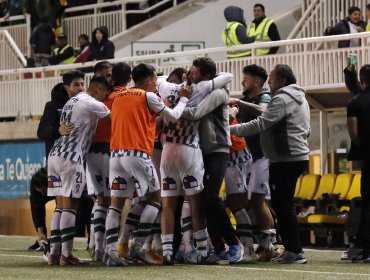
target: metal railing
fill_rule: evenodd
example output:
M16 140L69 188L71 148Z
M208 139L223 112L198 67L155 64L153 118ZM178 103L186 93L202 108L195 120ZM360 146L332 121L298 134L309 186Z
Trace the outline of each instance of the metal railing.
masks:
M343 70L347 64L347 58L350 53L358 54L360 66L370 61L370 50L365 43L370 34L351 34L336 36L308 38L288 40L238 46L214 48L173 53L120 58L109 60L113 63L123 61L133 65L143 62L150 62L158 71L168 74L176 67L182 67L189 68L194 58L201 56L217 57L229 50L235 51L247 48L252 49L252 56L233 59L215 59L218 71L230 72L235 76L229 88L233 93L241 93L242 70L244 66L255 63L263 67L269 72L277 64L287 64L291 66L297 78L298 84L311 89L328 89L343 86ZM0 70L0 97L2 101L0 107L0 117L14 116L18 114L25 115L41 115L46 101L50 100L50 91L55 84L61 81L60 75L62 71L84 67L94 66L93 61L83 64L77 64L13 70ZM320 42L335 42L348 39L359 38L362 42L362 46L353 48L332 49L315 51L310 47ZM255 56L256 49L278 46L283 50L292 45L302 46L303 51L294 53L286 52L273 55ZM171 63L164 62L164 60L171 61Z
M30 14L25 15L13 16L6 19L0 17L0 31L7 30L11 35L18 46L22 53L28 57L32 56L31 55L31 47L29 43L29 39L31 35L30 22ZM0 58L3 59L3 57ZM6 68L9 69L11 68Z
M0 30L0 55L1 61L0 66L0 70L9 69L16 69L26 67L27 63L26 58L25 58L10 34L7 30Z
M118 34L126 30L127 15L132 14L146 14L155 9L170 3L175 7L177 4L177 0L167 0L161 1L153 6L140 10L126 10L126 4L133 3L145 3L147 0L118 0L110 2L94 4L68 8L64 11L66 15L63 21L64 32L68 34L69 42L74 48L78 48L78 36L83 33L90 36L92 32L96 27L103 26L107 26L110 37ZM29 39L31 35L30 14L15 16L5 19L0 17L0 30L8 30L25 56L30 57L31 55L31 47L29 43ZM73 13L85 13L82 15L74 16Z
M369 1L365 0L303 0L302 5L303 11L303 15L299 22L295 27L290 34L287 39L297 38L301 38L314 37L322 36L326 27L334 25L347 16L348 12L348 8L352 6L358 6L362 11L363 16L365 15L366 7Z
M155 9L171 2L173 6L177 6L177 0L164 0L151 7L141 10L126 10L126 4L131 3L143 3L147 0L119 0L106 3L102 3L69 8L65 9L66 16L63 21L63 25L65 33L68 34L69 42L73 47L78 48L78 36L83 33L90 36L95 28L102 26L106 26L109 31L109 37L113 37L118 34L126 30L127 28L126 22L128 14L146 14ZM88 14L78 16L72 16L75 12L84 12ZM105 8L109 11L104 12ZM73 13L71 16L67 15Z

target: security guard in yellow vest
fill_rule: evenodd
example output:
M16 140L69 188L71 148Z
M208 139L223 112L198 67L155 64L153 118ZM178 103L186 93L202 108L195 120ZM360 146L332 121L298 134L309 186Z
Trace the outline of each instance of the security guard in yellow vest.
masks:
M265 16L265 7L261 4L254 4L254 15L255 19L252 22L248 27L247 32L247 36L255 36L255 43L272 41L276 41L280 40L280 36L275 23L270 19ZM256 55L258 56L270 54L275 54L278 50L279 47L273 47L271 48L264 48L256 49ZM247 55L251 55L251 50L249 50Z
M54 49L52 55L49 59L49 61L51 65L64 64L70 64L74 63L74 51L73 47L70 46L67 41L67 36L64 34L60 34L57 38L56 42L58 47Z
M234 6L229 6L224 9L224 15L227 22L226 26L222 34L222 40L226 46L232 46L244 44L248 44L254 42L254 37L249 37L247 36L245 20L244 19L244 13L242 9L238 7ZM237 51L227 51L227 58L234 58L246 56L248 55L248 50L241 50Z

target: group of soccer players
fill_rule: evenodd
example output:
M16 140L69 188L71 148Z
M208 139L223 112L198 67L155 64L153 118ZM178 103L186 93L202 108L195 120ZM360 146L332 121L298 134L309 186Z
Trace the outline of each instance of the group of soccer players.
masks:
M258 135L246 139L230 134L230 125L237 124L237 106L241 108L239 117L244 122L258 117L265 109L271 98L269 93L262 90L267 78L267 72L257 65L246 66L243 70L244 76L243 84L246 101L230 98L225 87L234 77L229 73L217 73L215 62L205 56L194 60L190 70L176 69L167 77L158 77L153 66L141 63L132 68L126 63L106 64L105 71L93 76L86 91L84 83L84 74L79 71L70 71L63 75L64 86L70 98L64 107L60 119L62 136L56 141L48 157L48 196L56 196L56 207L51 223L50 251L48 258L48 265L80 265L85 263L72 255L76 211L78 207L78 201L86 184L89 193L97 198L92 214L91 248L93 260L101 262L108 266L124 266L137 263L172 265L177 262L196 264L234 263L259 261L268 261L282 254L276 244L276 233L272 216L266 200L269 200L268 163L260 147ZM224 203L218 196L224 178L227 196L226 203L236 219L237 231L232 227ZM125 221L121 222L121 212L128 198L132 205ZM257 251L253 247L253 237L258 241ZM176 234L180 219L181 237ZM134 86L129 88L132 78Z

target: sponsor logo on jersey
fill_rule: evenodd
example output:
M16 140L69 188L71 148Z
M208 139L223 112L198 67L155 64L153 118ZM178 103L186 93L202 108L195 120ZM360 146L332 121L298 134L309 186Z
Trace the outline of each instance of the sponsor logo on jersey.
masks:
M48 176L48 188L62 187L61 186L61 181L59 177L51 175L52 176Z
M193 188L198 187L198 183L196 178L193 176L190 175L186 176L183 180L183 184L185 189Z
M176 190L177 188L176 181L172 178L167 177L163 179L163 190Z
M112 183L112 190L126 190L127 188L127 182L124 178L120 177L118 177L114 179Z

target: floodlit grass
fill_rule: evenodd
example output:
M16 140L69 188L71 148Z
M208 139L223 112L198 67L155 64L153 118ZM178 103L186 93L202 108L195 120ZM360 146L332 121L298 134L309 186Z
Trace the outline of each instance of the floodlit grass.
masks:
M341 251L323 250L314 250L306 249L305 254L309 262L305 265L278 265L269 263L247 264L228 266L212 266L178 265L172 267L154 266L143 266L108 268L100 264L92 263L86 267L50 267L42 260L41 252L27 252L26 249L35 239L27 237L18 237L0 236L0 279L23 279L46 280L59 279L68 280L91 279L111 280L116 279L148 279L153 280L178 279L244 279L272 279L276 280L285 279L313 279L317 280L326 279L370 279L370 265L362 264L356 264L340 261ZM85 239L76 239L74 255L88 260Z

